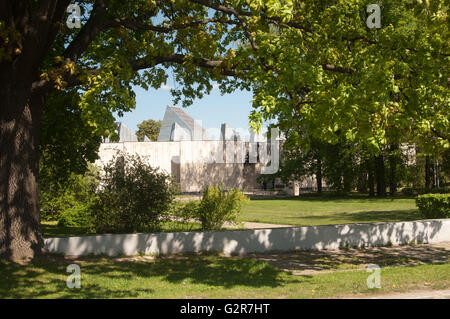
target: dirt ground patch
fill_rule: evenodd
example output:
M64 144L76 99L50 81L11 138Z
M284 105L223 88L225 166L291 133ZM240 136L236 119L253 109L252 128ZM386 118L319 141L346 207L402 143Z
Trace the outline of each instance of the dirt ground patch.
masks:
M173 259L188 259L193 256L220 255L227 258L252 258L266 262L284 271L288 271L295 275L310 275L314 274L356 270L365 269L367 265L375 264L381 267L409 266L425 264L446 263L450 263L450 242L436 244L430 244L412 245L388 247L377 247L353 249L332 250L283 252L275 253L250 254L242 256L225 256L219 253L189 253L159 256L131 256L119 258L114 258L115 261L150 261L156 258Z
M450 289L440 290L425 290L421 289L423 290L419 290L404 292L400 292L385 294L378 294L374 296L355 295L355 294L344 297L341 299L348 299L346 298L355 299L413 299L450 299Z
M413 245L389 247L376 247L360 249L307 251L299 251L287 253L259 254L251 254L248 257L267 262L278 268L296 275L307 275L340 271L348 271L362 269L371 264L375 264L381 267L392 266L408 266L424 264L442 263L446 263L450 262L450 242L438 244L431 244Z
M250 222L243 222L242 226L246 229L257 229L276 228L283 228L294 227L291 225L271 224L267 223L251 222ZM224 223L223 227L228 228L240 228L240 226L229 223L225 222L227 223Z

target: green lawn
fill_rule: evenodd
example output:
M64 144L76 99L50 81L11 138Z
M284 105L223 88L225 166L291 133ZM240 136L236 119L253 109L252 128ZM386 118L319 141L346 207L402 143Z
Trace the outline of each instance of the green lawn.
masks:
M76 261L57 256L43 256L26 265L20 265L0 259L0 298L220 298L310 298L337 297L352 294L369 294L420 289L443 289L449 287L450 263L402 267L382 267L381 278L382 289L367 289L366 282L369 273L363 270L307 275L296 275L279 269L269 263L252 258L211 256L183 256L136 261L123 261L106 258L84 258ZM66 279L68 275L65 268L73 262L81 266L81 289L70 289L66 287Z
M330 197L302 196L302 197L283 199L255 199L244 205L241 220L245 221L306 226L315 225L379 222L391 222L417 220L421 218L413 198L396 198L392 199L386 198L350 197Z
M295 198L287 198L253 199L243 206L241 221L305 226L316 225L379 222L392 222L416 220L421 219L414 198L371 198L359 196L336 197L326 196L303 195ZM79 227L59 227L56 222L42 222L42 229L45 237L62 236L74 236L88 234L87 229ZM163 221L160 231L165 232L200 230L202 226L198 223L184 223L172 221Z
M56 221L42 221L41 223L42 231L45 237L73 236L76 236L89 234L89 230L83 227L79 227L59 226ZM157 231L164 232L171 232L192 231L201 229L201 224L193 222L181 222L169 221L165 221L161 223L161 228ZM152 230L147 231L152 233Z

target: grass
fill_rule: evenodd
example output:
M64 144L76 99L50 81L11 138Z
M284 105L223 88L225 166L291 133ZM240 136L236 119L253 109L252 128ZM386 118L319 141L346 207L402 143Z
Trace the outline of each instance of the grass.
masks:
M362 196L349 196L345 197L302 195L301 197L285 198L254 199L243 206L240 222L255 222L304 226L336 224L380 222L393 222L417 220L422 219L415 204L415 198L370 198ZM47 237L62 236L74 236L88 234L88 229L80 227L59 227L56 222L42 222L43 235ZM160 232L173 232L201 230L201 224L192 222L163 221L161 227Z
M88 228L82 227L59 226L56 221L42 221L41 226L44 237L76 236L85 235L90 233ZM201 229L201 224L193 222L183 222L169 221L165 221L161 223L161 228L157 231L164 232L172 232L193 231ZM154 230L149 230L149 232L154 232Z
M268 256L259 259L254 256L242 257L226 257L215 254L162 257L152 259L139 257L135 261L128 258L85 257L74 260L60 256L46 255L35 259L26 265L0 260L0 298L249 298L324 298L398 292L420 289L442 289L450 287L448 253L444 253L440 263L424 260L424 252L409 256L397 255L373 254L370 260L366 255L357 257L353 255L325 255L305 252L301 260L284 259L276 255L275 262L268 262ZM312 225L416 220L420 218L413 198L399 198L331 197L303 196L299 198L279 199L254 199L244 206L241 220L279 224ZM366 283L369 273L360 268L369 261L382 265L382 289L368 289ZM53 221L42 224L44 236L82 235L86 233L86 228L60 227ZM81 266L81 289L66 288L67 266L75 262ZM163 222L161 231L182 231L200 229L200 224L180 222ZM292 265L305 265L305 268L319 270L314 273L302 272L295 268L291 269ZM296 253L296 258L302 254Z
M30 264L22 265L0 259L0 272L2 276L0 283L0 298L186 298L322 298L361 294L387 293L414 289L441 289L449 287L450 263L403 267L392 267L382 268L381 276L382 288L369 290L365 284L369 273L361 270L310 275L295 275L290 272L283 271L269 263L252 258L226 257L215 255L195 256L179 256L136 261L94 257L87 257L73 260L59 256L46 255L35 259ZM77 263L81 268L81 289L66 288L67 266L72 263Z
M411 198L371 198L359 196L345 197L323 197L302 195L301 197L282 199L275 198L271 199L254 199L243 206L242 215L240 219L243 221L304 226L334 224L360 223L379 222L394 222L415 220L422 219L415 204L415 199Z

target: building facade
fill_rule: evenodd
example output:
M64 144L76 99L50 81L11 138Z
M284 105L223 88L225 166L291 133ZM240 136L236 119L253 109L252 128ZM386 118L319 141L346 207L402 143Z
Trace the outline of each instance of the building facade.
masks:
M275 162L275 155L280 154L281 143L270 143L251 137L250 141L246 141L225 123L221 126L220 140L209 140L207 133L199 123L193 119L180 108L172 107L167 107L158 138L156 142L138 142L134 134L122 122L118 127L119 142L111 143L107 141L100 146L97 165L101 166L107 163L120 153L133 154L138 155L151 165L171 175L179 184L183 193L197 193L202 191L206 185L223 183L226 188L238 188L242 190L252 192L270 189L276 189L289 195L298 195L300 184L283 185L279 179L269 184L258 177L267 172L267 168Z

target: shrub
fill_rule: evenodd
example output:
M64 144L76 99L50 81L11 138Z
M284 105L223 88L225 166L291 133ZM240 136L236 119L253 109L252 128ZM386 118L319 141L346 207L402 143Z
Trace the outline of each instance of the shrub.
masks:
M177 231L191 231L199 228L199 224L197 222L197 218L198 206L199 200L190 200L188 201L180 201L174 202L171 206L170 210L166 213L164 227L167 230L176 232Z
M91 225L91 219L89 215L89 206L95 196L95 191L98 186L98 182L99 177L97 168L90 164L87 171L84 175L76 174L72 174L66 182L64 186L56 189L47 187L44 185L40 185L41 216L41 220L50 221L58 221L58 224L64 226L72 226L83 227Z
M203 230L217 230L221 228L225 222L237 223L237 219L241 211L242 203L248 200L246 196L237 189L233 189L226 191L222 185L217 185L213 186L209 186L204 190L203 197L198 205L197 214L197 218L201 221Z
M447 187L437 187L429 189L428 190L424 188L417 188L416 191L419 194L430 194L428 193L437 194L445 194L450 192L450 189Z
M94 225L96 232L128 232L157 230L161 221L161 217L170 209L174 196L178 190L177 186L170 176L145 163L141 157L134 155L122 155L113 158L104 168L104 173L101 178L100 183L100 188L97 195L97 199L91 209L94 209Z
M168 215L176 218L177 221L183 222L187 222L192 221L192 220L197 218L198 214L198 210L199 202L198 200L188 200L190 201L181 202L177 202L173 204Z
M71 227L92 227L92 216L89 203L85 203L75 202L75 204L68 208L63 211L60 216L58 220L58 226Z
M63 212L69 209L75 205L73 196L70 196L67 191L53 192L53 193L41 191L40 196L41 212L40 216L41 220L46 221L58 221L61 216Z
M422 216L427 219L436 218L450 218L450 194L427 194L423 195L419 195L416 200L416 205L417 205Z
M437 187L429 189L428 190L424 188L419 188L405 187L402 189L402 193L407 196L427 194L442 194L449 193L450 189L447 187Z

